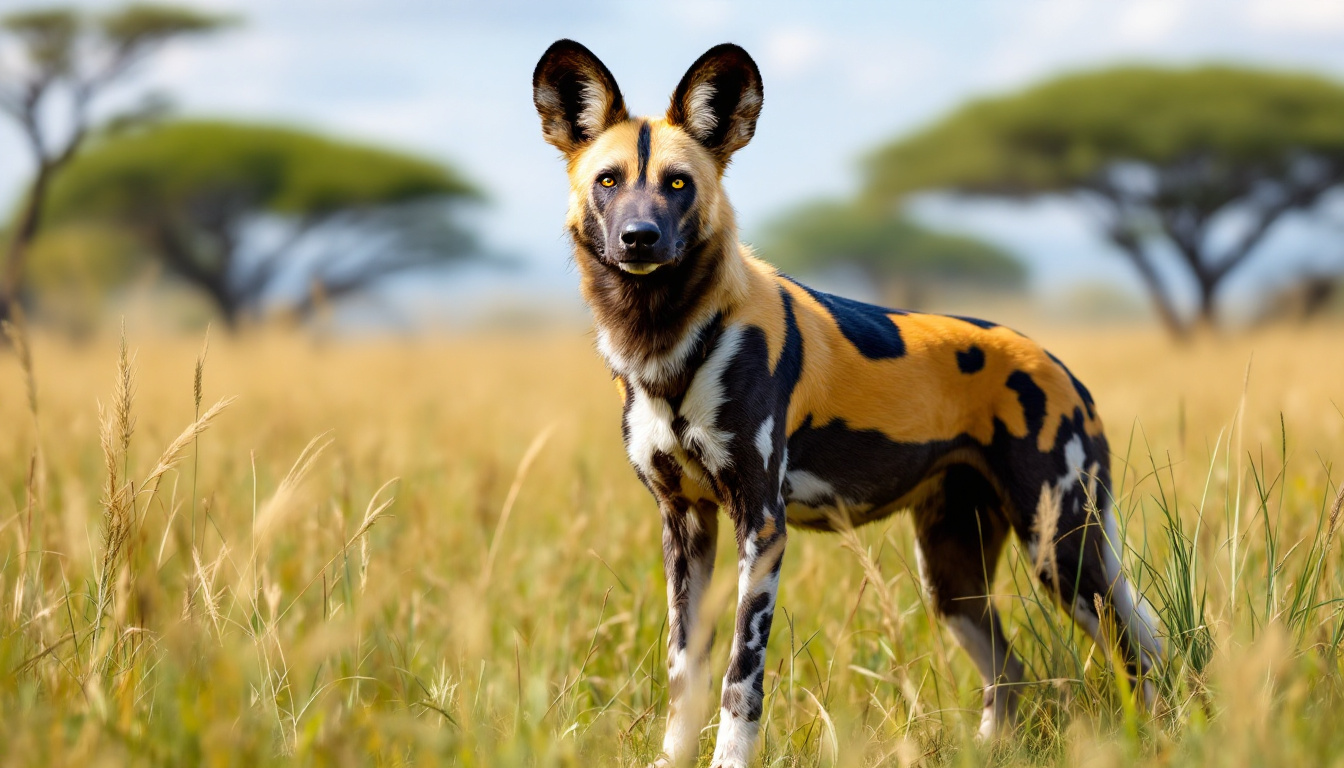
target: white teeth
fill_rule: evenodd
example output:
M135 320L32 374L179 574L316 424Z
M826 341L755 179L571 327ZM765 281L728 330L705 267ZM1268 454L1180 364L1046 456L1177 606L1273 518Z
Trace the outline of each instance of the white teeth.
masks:
M620 269L628 273L639 275L645 275L651 273L663 265L662 263L650 262L621 262L619 265Z

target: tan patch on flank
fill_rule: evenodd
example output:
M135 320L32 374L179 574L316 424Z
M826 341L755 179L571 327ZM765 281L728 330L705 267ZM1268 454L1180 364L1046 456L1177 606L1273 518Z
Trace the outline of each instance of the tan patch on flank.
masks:
M791 296L804 345L803 370L789 408L786 430L790 435L810 416L814 427L842 418L850 429L874 429L899 442L932 442L967 434L984 445L992 441L996 418L1016 438L1028 435L1025 415L1017 393L1005 385L1010 374L1018 369L1029 375L1046 396L1044 425L1037 437L1038 451L1051 451L1061 421L1083 406L1066 372L1036 343L1005 327L983 328L952 317L916 313L887 315L900 332L906 350L902 357L876 360L866 358L845 338L833 316L806 291L784 278L775 279ZM955 355L974 344L985 353L984 368L970 375L960 372ZM1094 436L1103 431L1099 418L1085 417L1085 431Z

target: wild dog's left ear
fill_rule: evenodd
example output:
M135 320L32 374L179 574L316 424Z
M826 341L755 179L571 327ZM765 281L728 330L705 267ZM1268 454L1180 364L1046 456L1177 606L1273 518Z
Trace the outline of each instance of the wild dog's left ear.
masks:
M542 120L543 135L547 141L570 157L612 125L629 117L615 79L605 65L583 45L563 38L555 43L543 54L533 74L534 104Z
M689 69L674 92L667 116L668 123L680 126L693 136L717 158L721 166L726 166L733 154L748 143L753 136L762 105L763 93L761 76L758 67L745 50L735 44L721 44L707 51Z

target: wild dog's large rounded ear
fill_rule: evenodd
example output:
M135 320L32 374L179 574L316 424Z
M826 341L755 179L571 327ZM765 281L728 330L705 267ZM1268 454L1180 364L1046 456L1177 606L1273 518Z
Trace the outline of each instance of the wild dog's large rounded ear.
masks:
M758 67L745 50L735 44L721 44L709 50L691 66L675 90L667 116L669 123L683 127L714 155L725 166L734 153L748 143L754 134L763 99L762 79Z
M539 60L533 75L534 102L542 121L544 138L567 155L572 155L612 124L629 119L622 96L610 71L594 54L581 44L564 38L551 45Z

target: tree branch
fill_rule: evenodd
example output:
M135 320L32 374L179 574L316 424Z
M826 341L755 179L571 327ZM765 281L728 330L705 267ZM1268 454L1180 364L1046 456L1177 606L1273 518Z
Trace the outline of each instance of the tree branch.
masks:
M1336 174L1330 173L1326 179L1313 184L1305 185L1285 195L1281 199L1258 212L1256 223L1229 252L1220 263L1210 269L1210 273L1215 283L1219 281L1245 261L1282 216L1294 209L1307 209L1313 207L1320 198L1340 182Z
M285 261L291 258L294 248L316 227L329 218L327 213L315 213L301 216L284 239L268 253L260 257L255 268L237 284L237 292L252 302L258 301L279 272Z
M155 246L156 250L172 270L176 271L180 276L204 289L219 309L229 327L236 325L239 305L227 286L227 270L214 271L204 268L196 257L194 250L171 223L165 219L157 219L140 230L142 237Z
M1162 323L1175 338L1184 338L1190 329L1180 316L1159 275L1148 257L1133 221L1135 204L1126 198L1124 193L1103 181L1099 181L1084 187L1084 200L1092 203L1092 210L1106 236L1130 261L1136 268Z

